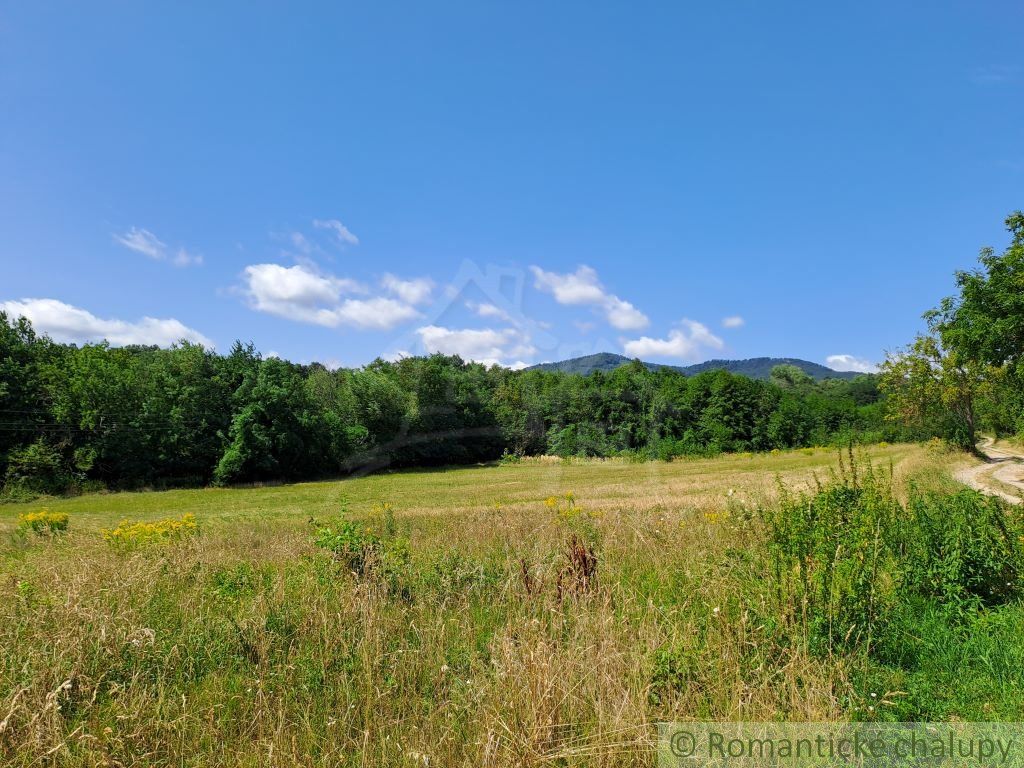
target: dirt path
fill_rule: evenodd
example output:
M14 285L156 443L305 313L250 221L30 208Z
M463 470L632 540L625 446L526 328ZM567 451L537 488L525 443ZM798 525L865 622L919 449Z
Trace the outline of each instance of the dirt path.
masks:
M955 479L986 494L997 496L1013 504L1020 504L1024 495L1024 455L1005 448L995 448L993 438L983 438L978 447L979 451L987 457L987 462L965 468L955 473ZM1000 488L997 483L1017 489L1016 495Z

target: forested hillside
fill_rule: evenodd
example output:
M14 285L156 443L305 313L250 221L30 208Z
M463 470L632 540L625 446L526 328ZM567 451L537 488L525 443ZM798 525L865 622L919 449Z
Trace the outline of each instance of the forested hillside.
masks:
M841 443L939 436L970 450L979 429L1010 435L1024 430L1024 309L1024 217L1017 212L1006 220L1014 240L1003 254L982 250L979 269L956 274L958 292L927 313L928 331L886 361L881 376L816 380L794 365L775 365L767 382L713 368L689 377L679 370L633 362L585 376L557 371L492 368L441 355L374 363L357 370L335 370L261 357L253 347L237 343L226 356L186 342L171 348L61 345L36 334L27 320L0 315L0 472L6 497L103 485L227 483L328 476L387 468L465 463L528 455L672 457Z
M361 369L331 371L319 365L299 365L275 358L263 358L250 346L238 344L225 356L188 343L173 348L60 345L36 334L26 320L0 317L0 466L7 494L63 491L98 483L117 488L145 484L190 484L309 478L396 467L454 464L525 455L670 457L733 451L758 451L857 439L898 439L903 433L885 424L875 377L816 382L796 368L781 366L768 383L716 370L689 377L665 367L653 371L638 362L586 377L562 373L491 368L442 355L373 363Z
M822 380L827 378L852 379L857 377L857 373L836 371L820 364L796 358L781 358L760 357L751 359L731 360L716 359L688 366L674 366L648 362L642 363L652 370L667 368L691 375L711 370L724 370L757 379L768 380L773 369L780 365L792 365L815 379ZM555 371L585 375L599 371L607 373L623 365L630 363L631 359L625 356L612 353L604 352L555 362L543 363L531 366L530 370Z

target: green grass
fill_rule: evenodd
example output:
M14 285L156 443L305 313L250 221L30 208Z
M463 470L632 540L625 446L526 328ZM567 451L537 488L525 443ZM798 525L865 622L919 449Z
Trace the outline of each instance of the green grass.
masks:
M899 660L812 651L772 582L756 508L774 506L779 485L807 489L836 468L836 453L822 450L663 463L528 461L515 465L385 474L342 481L250 488L91 495L0 506L0 752L6 765L34 765L47 752L59 765L264 766L461 765L652 765L653 724L661 719L828 719L865 716L871 692L886 694L872 717L1021 718L1022 613L1014 603L954 620L927 602L899 613ZM910 479L943 489L950 458L915 446L887 446L868 451L876 467L893 470L898 490ZM199 531L112 547L100 533L124 519L152 521L195 514ZM16 532L18 515L45 508L69 514L69 531L52 537ZM367 564L319 547L310 518L321 520L342 538L319 537L342 554L351 541L374 541ZM593 552L593 571L585 574L580 553ZM342 509L353 533L336 522Z
M155 492L95 493L67 499L42 499L22 504L0 505L0 526L14 526L18 513L45 508L71 513L82 527L112 525L124 518L147 520L171 514L193 513L207 522L294 519L336 512L339 501L345 499L357 512L385 499L408 515L450 517L472 512L497 502L515 509L532 506L549 496L572 488L589 503L603 507L669 500L675 505L718 505L731 488L751 494L772 492L777 474L794 482L809 482L814 473L826 474L836 465L837 451L828 447L767 454L734 454L717 458L634 463L619 459L568 461L553 459L528 459L515 465L402 471L345 480L274 485L244 488L211 488ZM877 463L918 461L923 451L902 446L870 447L865 455Z

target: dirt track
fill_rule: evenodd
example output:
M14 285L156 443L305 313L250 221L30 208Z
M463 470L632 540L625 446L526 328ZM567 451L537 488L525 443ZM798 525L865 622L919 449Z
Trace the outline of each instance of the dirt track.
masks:
M983 438L978 447L979 451L987 457L986 462L959 470L954 476L957 480L984 493L997 496L1013 504L1020 504L1024 495L1024 454L1004 447L995 448L993 438ZM1009 492L1008 488L1016 489L1014 493Z

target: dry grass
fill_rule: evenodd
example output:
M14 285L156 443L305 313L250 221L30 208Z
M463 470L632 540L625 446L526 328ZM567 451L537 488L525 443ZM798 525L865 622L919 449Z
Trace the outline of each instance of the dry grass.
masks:
M822 449L769 456L736 456L663 464L527 462L511 466L390 474L337 482L248 489L98 495L0 509L4 548L0 554L0 754L5 765L304 766L437 766L652 765L652 723L662 719L833 719L856 697L842 659L814 659L769 618L779 615L757 569L758 531L743 519L741 505L773 494L778 482L803 487L835 465L835 453ZM373 504L391 502L411 553L401 570L354 576L313 545L307 519L336 515L343 499L353 518L373 517ZM99 534L124 518L148 520L194 513L201 529L196 536L114 549ZM892 465L897 476L939 471L946 459L916 446L871 448L873 462ZM15 534L18 513L42 506L70 514L70 531L62 536ZM544 498L574 491L581 514L567 518L544 505ZM573 541L595 547L595 569L585 580L570 548Z

